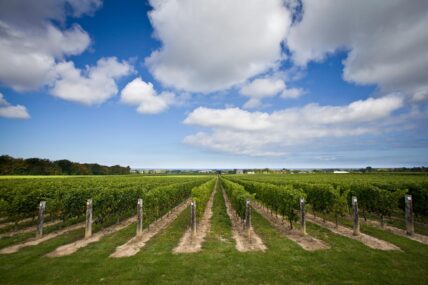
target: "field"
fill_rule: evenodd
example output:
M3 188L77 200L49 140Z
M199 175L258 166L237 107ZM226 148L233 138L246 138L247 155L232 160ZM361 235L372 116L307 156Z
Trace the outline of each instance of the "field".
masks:
M9 177L0 180L0 212L4 219L0 221L0 264L0 284L263 284L428 284L428 244L424 243L427 232L426 200L428 192L426 175L391 174L351 174L347 175L303 174L299 175L232 175L218 178L214 176L169 176L65 177L26 179ZM42 200L46 201L45 223L57 223L44 228L43 237L85 222L86 201L93 198L94 236L100 239L84 239L85 226L61 234L35 245L24 247L10 253L5 250L28 240L34 240L35 231L20 232L36 224L38 203ZM368 221L378 221L383 214L385 224L400 230L404 228L404 196L407 192L414 198L415 234L422 242L364 221L363 210ZM197 236L189 243L200 243L201 247L185 253L176 250L179 245L186 245L190 221L189 198L196 201ZM361 235L357 237L348 236L346 231L338 234L331 231L344 228L352 231L352 207L350 198L355 195L359 198ZM135 238L137 223L135 218L138 198L143 198L143 230L140 238ZM306 198L306 236L301 235L299 200L302 196ZM245 228L242 218L247 217L246 199L251 200L251 228ZM73 242L81 243L82 247L76 249ZM241 239L241 248L235 244ZM138 251L129 251L125 245Z

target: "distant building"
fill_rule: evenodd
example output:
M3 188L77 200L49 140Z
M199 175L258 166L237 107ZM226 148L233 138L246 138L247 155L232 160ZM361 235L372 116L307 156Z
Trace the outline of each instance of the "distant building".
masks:
M339 174L343 174L350 173L348 171L336 170L332 173Z
M246 174L254 175L256 173L253 171L248 171Z
M244 174L244 171L241 169L237 169L235 173L236 174Z

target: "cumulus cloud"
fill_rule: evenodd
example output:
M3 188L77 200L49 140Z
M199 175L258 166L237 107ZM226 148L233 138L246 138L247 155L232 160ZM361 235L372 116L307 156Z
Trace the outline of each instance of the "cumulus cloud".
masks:
M108 58L100 58L95 66L88 66L83 70L76 68L72 62L61 62L56 65L55 72L58 77L52 86L50 94L65 100L72 101L88 105L97 104L104 102L117 93L118 89L116 81L122 77L128 75L133 71L133 67L126 61L119 61L114 57Z
M175 99L175 94L168 92L163 92L158 95L154 88L152 83L148 82L149 83L144 82L139 76L126 85L124 89L121 92L121 101L129 105L137 106L137 111L144 114L154 114L159 113L165 110L174 103Z
M61 22L64 22L67 16L79 17L85 14L91 14L102 6L102 0L40 0L36 1L28 0L14 0L12 1L0 1L0 18L18 27L44 26L47 21L53 20Z
M345 80L360 84L378 84L385 93L396 92L403 92L416 101L428 99L428 86L426 72L428 68L428 59L426 55L428 47L428 34L426 30L428 23L428 1L408 1L404 0L388 1L376 1L328 0L324 1L312 0L303 0L303 15L300 22L293 26L287 38L287 44L292 53L293 61L299 65L305 65L310 61L322 61L330 54L341 50L349 52L345 60L343 76Z
M25 106L19 105L11 105L4 97L2 93L0 93L0 117L10 118L15 119L26 119L30 118L30 116Z
M254 80L250 83L244 86L239 90L242 95L254 98L258 98L269 97L274 96L280 92L285 89L285 84L283 80L271 78L262 78Z
M300 88L291 88L283 90L281 94L281 98L288 99L294 99L298 98L304 94L306 94L305 93L304 89Z
M286 98L284 99L292 98L294 99L300 97L304 93L302 88L294 88L288 89L284 81L284 80L273 77L265 77L263 78L258 78L247 84L242 87L239 91L241 95L251 98L242 106L247 109L256 108L260 106L263 98L273 97L281 93L281 98Z
M255 108L261 105L261 101L263 98L272 97L276 95L285 89L285 85L284 81L280 79L270 78L258 78L247 84L243 86L240 90L240 94L251 98L245 103L244 108Z
M282 0L231 0L227 1L205 0L185 0L181 1L169 0L150 0L153 10L149 13L149 17L155 31L155 36L161 41L162 47L154 52L145 61L154 77L164 85L185 91L206 93L225 89L244 81L275 66L283 57L281 46L287 34L291 21L290 13Z
M44 0L38 1L22 0L14 1L0 1L0 63L0 83L19 91L28 91L52 82L55 77L55 67L57 62L67 56L80 54L90 46L90 36L78 25L72 25L67 28L59 28L53 22L59 22L64 26L65 19L68 14L75 17L92 12L101 6L101 0Z
M256 156L265 156L284 155L288 146L311 142L316 139L327 138L337 138L378 133L382 131L382 126L390 119L393 112L399 110L404 104L402 98L396 95L390 95L382 98L372 98L356 101L344 106L321 106L317 104L311 104L298 108L290 108L270 113L260 112L250 112L238 108L218 109L212 109L200 107L191 112L183 122L187 124L210 128L212 132L201 132L185 137L184 142L188 144L219 151Z

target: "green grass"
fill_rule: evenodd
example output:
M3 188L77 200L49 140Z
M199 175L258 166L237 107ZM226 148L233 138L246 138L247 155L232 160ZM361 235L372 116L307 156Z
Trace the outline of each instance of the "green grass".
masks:
M363 227L365 232L398 245L402 252L385 252L371 249L356 241L332 234L327 230L308 223L308 232L312 235L324 240L332 247L327 251L307 252L283 236L261 217L254 212L253 221L254 228L264 241L268 248L266 252L241 253L236 250L231 234L230 222L226 213L221 193L217 192L214 203L211 233L209 234L201 252L194 254L172 254L172 250L177 244L188 224L188 210L182 213L170 227L154 238L136 256L120 259L112 259L108 257L118 246L124 243L135 234L135 224L121 231L106 237L99 242L92 244L70 256L51 259L43 256L58 246L80 238L84 231L76 231L34 247L26 248L15 254L0 256L0 284L6 284L428 284L428 246L369 227Z

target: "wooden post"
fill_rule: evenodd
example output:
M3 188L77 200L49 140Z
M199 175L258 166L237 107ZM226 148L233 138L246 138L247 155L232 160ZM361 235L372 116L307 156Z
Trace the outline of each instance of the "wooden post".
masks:
M38 238L42 237L43 233L44 214L46 203L46 201L40 201L39 205L38 220L38 224L37 228L36 237Z
M245 220L244 227L247 231L247 235L250 240L250 242L252 242L251 235L251 206L250 201L248 198L245 204Z
M353 235L356 236L360 235L359 214L358 211L358 204L357 197L353 196L352 197L353 217Z
M302 198L300 198L300 217L301 233L304 235L306 235L306 228L305 211L305 200L302 196Z
M86 205L87 205L86 214L86 219L85 234L85 238L90 238L92 235L92 199L88 199Z
M143 201L142 199L138 199L137 204L137 230L136 235L137 237L141 237L142 236L143 222Z
M196 233L196 203L197 202L193 201L191 203L191 225L192 235L193 237Z
M250 201L248 198L246 201L245 222L244 227L247 231L248 236L250 235L251 223L251 208Z
M406 231L407 235L413 235L414 233L414 222L413 215L412 196L410 195L405 195L405 215Z

